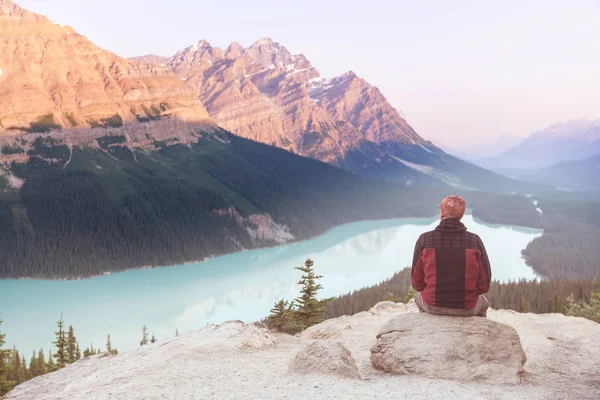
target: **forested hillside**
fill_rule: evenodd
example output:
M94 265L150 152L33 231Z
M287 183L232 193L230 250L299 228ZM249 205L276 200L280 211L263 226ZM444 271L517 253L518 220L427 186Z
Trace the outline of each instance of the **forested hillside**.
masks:
M503 283L495 281L491 284L489 293L486 295L493 309L511 309L521 312L548 313L552 312L565 313L569 305L568 298L572 295L575 301L589 302L591 298L592 281L586 280L522 281ZM371 287L361 289L334 299L328 303L325 318L333 318L345 315L350 315L367 310L378 302L384 300L403 301L408 300L407 296L411 285L411 271L409 267L395 274L392 278Z
M200 132L197 142L186 144L154 141L154 151L129 146L125 136L106 136L97 139L98 146L68 146L59 139L38 137L29 151L29 160L23 164L13 162L5 175L0 177L3 186L0 195L0 277L82 277L141 266L173 265L242 249L277 244L277 238L259 236L254 232L275 231L298 240L319 234L336 225L357 220L409 216L431 216L440 195L361 178L317 161L297 156L288 152L218 131L210 134ZM269 214L277 226L261 223L251 216ZM19 153L19 146L5 147L2 152ZM19 190L9 185L16 179L23 185Z
M519 225L544 229L544 234L528 245L523 254L528 263L538 274L551 279L593 279L600 276L600 200L593 195L557 193L543 193L541 197L500 196L496 197L473 193L474 215L487 222Z

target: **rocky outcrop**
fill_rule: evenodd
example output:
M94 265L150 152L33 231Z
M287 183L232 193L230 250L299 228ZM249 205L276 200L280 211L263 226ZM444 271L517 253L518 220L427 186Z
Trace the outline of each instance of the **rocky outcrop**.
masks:
M365 312L326 321L297 336L269 332L259 324L244 324L238 321L210 326L110 357L90 357L76 362L59 371L36 378L17 387L5 398L12 400L86 399L137 400L152 398L176 399L191 398L245 398L278 399L336 398L353 399L426 398L450 400L501 398L515 400L548 399L600 399L599 374L596 361L600 358L600 324L587 320L555 314L521 314L507 310L488 310L488 320L474 317L466 319L455 318L450 321L465 324L461 339L480 348L491 345L474 339L499 340L494 351L506 354L511 328L493 321L503 322L517 330L528 359L525 369L524 384L515 384L514 376L510 374L510 382L432 379L418 374L396 375L381 372L372 366L370 350L376 342L376 336L388 322L397 319L414 322L407 328L432 329L445 321L445 317L433 317L428 327L422 327L418 321L426 321L428 316L415 314L413 305L394 307L386 302L372 308L373 313ZM344 348L350 352L362 380L342 378L337 372L354 370ZM439 349L440 341L428 334L414 341ZM335 333L335 339L315 340L307 333L316 331ZM294 371L296 356L309 362L301 362L302 370L312 371L310 377ZM339 363L335 374L325 363ZM501 367L490 364L486 374ZM495 329L500 329L508 334L494 335ZM319 354L328 362L320 364ZM441 357L461 354L448 352ZM481 335L487 330L489 325L490 336ZM482 365L482 360L473 360L476 365ZM514 364L510 367L516 375L517 369Z
M276 344L276 340L266 327L259 324L246 324L238 320L236 321L228 321L221 324L213 325L209 325L203 329L203 337L200 342L196 344L196 347L201 347L213 350L216 348L231 348L243 350L246 349L262 349Z
M523 371L523 367L527 359L517 332L512 327L483 318L473 317L459 318L415 313L395 317L382 327L377 337L377 341L371 350L371 361L375 368L394 374L403 375L414 374L436 379L451 379L461 381L484 381L500 384L520 383Z
M167 68L150 64L144 64L125 59L99 48L69 27L53 23L45 17L22 9L10 0L0 0L0 135L18 134L24 131L42 132L62 127L119 126L123 124L150 121L176 117L188 121L204 120L208 117L206 110L193 92Z
M316 373L325 374L329 374L354 379L361 379L354 359L350 351L341 342L325 341L321 341L317 340L298 352L288 369L289 373L308 374Z

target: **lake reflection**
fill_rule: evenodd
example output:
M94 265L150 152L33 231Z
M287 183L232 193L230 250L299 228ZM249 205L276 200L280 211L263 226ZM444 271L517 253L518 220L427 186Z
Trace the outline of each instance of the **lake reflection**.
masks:
M275 301L281 298L291 300L298 295L297 283L301 273L293 268L302 265L307 256L314 260L316 271L323 276L321 296L331 297L380 282L411 264L414 243L421 233L437 226L437 219L410 219L360 222L339 227L316 239L273 248L249 251L218 257L206 262L173 267L128 271L90 279L71 281L0 280L0 315L4 321L2 327L9 347L14 345L27 356L33 348L50 349L56 321L63 311L66 324L72 324L83 349L93 342L94 347L103 347L109 332L114 346L122 351L138 346L143 324L160 340L174 335L176 327L182 333L207 324L237 319L247 322L258 320L266 316ZM467 214L463 221L470 230L480 235L488 249L494 279L504 280L536 277L521 257L521 251L542 232L531 229L483 224Z

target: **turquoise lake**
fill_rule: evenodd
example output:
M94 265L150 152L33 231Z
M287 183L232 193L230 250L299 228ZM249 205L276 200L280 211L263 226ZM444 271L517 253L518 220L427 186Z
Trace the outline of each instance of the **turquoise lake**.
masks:
M176 328L182 333L213 323L236 319L251 322L265 318L276 299L297 297L299 273L294 267L302 265L306 258L313 258L317 273L324 275L322 297L337 296L353 290L378 283L411 264L414 242L422 232L433 229L438 223L437 219L410 218L392 220L359 222L338 227L319 237L305 241L272 248L248 251L222 256L203 262L179 266L126 271L89 279L69 281L31 280L0 280L0 316L4 321L1 328L9 347L15 346L28 360L33 349L51 349L57 321L62 313L66 325L73 325L82 350L92 344L103 349L109 333L114 346L122 351L138 346L143 325L160 340L174 335ZM504 281L522 278L533 279L537 276L521 257L521 251L543 232L533 229L483 223L466 214L463 221L470 230L480 235L486 246L491 261L493 278Z

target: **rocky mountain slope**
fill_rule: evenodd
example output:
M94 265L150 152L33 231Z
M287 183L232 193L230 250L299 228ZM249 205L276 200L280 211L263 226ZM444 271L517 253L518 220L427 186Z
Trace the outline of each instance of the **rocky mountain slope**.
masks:
M541 131L535 132L516 146L494 157L478 160L479 165L497 170L521 171L526 170L530 171L537 169L549 167L559 162L585 159L600 153L600 120L579 119L555 124Z
M191 90L167 68L130 61L99 48L69 27L53 23L45 17L23 9L10 0L0 0L0 135L14 135L24 131L41 132L62 127L119 126L124 123L155 120L174 117L186 120L202 120L208 117L206 110Z
M40 399L141 399L154 398L177 399L216 398L228 399L249 398L272 399L340 398L351 399L425 398L432 399L597 399L600 395L600 374L596 363L600 356L600 325L588 320L556 314L520 314L510 310L488 311L488 319L514 327L527 357L520 383L493 383L489 381L463 381L429 378L414 374L394 375L374 369L372 362L372 349L383 326L392 319L416 312L416 306L383 302L373 307L370 311L326 321L309 329L298 336L273 333L258 325L233 321L205 328L114 356L96 356L76 362L57 372L39 377L20 385L7 395L8 400ZM455 354L452 362L459 362L467 355Z
M332 164L352 172L395 180L407 185L415 183L434 184L441 182L455 187L500 190L515 186L514 182L451 156L418 135L378 89L359 77L351 71L331 79L324 79L313 65L302 54L293 54L280 44L268 38L263 38L246 48L235 42L225 49L214 47L202 40L167 59L155 56L143 56L135 59L168 66L197 93L213 119L220 125L240 136L282 148Z

